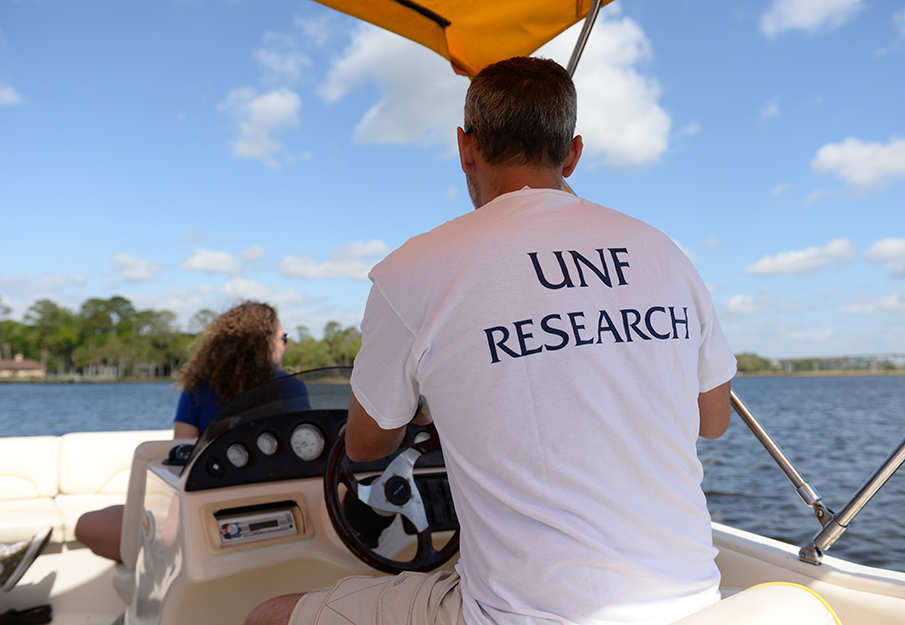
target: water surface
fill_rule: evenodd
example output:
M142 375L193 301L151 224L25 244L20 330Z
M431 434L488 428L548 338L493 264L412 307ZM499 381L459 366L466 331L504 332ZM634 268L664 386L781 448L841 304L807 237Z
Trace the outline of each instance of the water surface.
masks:
M807 481L818 490L828 508L839 510L905 435L905 376L882 377L775 377L735 379L733 388ZM700 439L698 448L705 472L704 486L713 519L800 546L808 543L821 528L812 511L804 505L792 485L743 423L735 414L727 434L714 441ZM171 383L71 384L4 384L0 384L0 432L4 436L60 435L75 431L170 429L179 393ZM828 552L860 563L905 570L905 471L899 471L853 521L849 529Z

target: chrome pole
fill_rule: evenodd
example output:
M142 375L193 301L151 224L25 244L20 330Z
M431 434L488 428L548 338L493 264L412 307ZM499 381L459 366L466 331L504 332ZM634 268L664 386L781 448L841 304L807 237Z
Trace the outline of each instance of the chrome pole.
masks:
M586 44L600 8L602 5L602 0L593 0L592 5L584 22L578 41L577 41L567 67L568 75L573 76L582 53Z
M905 440L904 438L879 468L875 471L841 510L823 528L813 539L814 547L818 550L828 550L847 528L851 521L905 461Z
M851 521L905 461L905 438L861 487L839 513L835 514L824 506L816 489L807 483L734 392L730 392L730 400L733 408L764 446L796 488L799 495L806 504L813 509L822 526L822 530L814 536L811 546L802 547L799 552L799 559L817 565L821 563L824 550L829 549L847 528Z
M804 479L791 463L779 447L767 433L734 392L730 391L730 400L733 408L751 430L774 459L779 467L793 484L804 503L813 509L821 523L825 523L825 515L827 511L821 502L821 497L815 488L808 483Z

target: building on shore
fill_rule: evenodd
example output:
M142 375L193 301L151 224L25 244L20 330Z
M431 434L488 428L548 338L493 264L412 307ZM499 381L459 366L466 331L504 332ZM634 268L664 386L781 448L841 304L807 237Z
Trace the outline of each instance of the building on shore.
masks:
M46 368L42 363L32 360L24 358L22 354L16 354L12 360L0 360L0 378L15 377L40 377L42 378L46 376Z

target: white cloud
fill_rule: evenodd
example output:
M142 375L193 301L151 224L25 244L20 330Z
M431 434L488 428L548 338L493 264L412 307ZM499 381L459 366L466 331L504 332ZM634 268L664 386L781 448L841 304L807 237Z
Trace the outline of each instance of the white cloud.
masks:
M308 302L307 298L292 289L287 289L283 291L243 278L237 277L224 284L223 293L233 301L249 299L267 303L279 308L286 308L304 305Z
M784 194L792 188L792 184L784 183L774 186L771 190L771 195L774 197L778 197Z
M905 9L899 11L893 15L893 23L895 27L898 32L900 37L905 38Z
M819 149L811 164L812 169L819 175L832 173L848 184L864 188L881 187L905 177L905 138L892 139L888 144L867 143L855 138L849 138L839 144L828 144Z
M871 246L864 254L864 258L870 262L884 265L889 270L897 277L905 277L905 238L893 238L891 237L882 239Z
M174 312L181 321L185 322L201 309L206 308L217 311L223 309L225 303L217 295L214 287L207 284L192 290L181 287L168 286L156 293L128 293L124 295L130 300L137 309L168 310Z
M716 237L709 237L705 242L705 246L707 250L713 251L719 249L723 246L723 241Z
M23 100L20 94L12 87L0 81L0 107L20 104Z
M455 74L446 60L430 50L387 31L368 25L361 25L353 33L351 42L339 58L332 62L320 91L326 102L336 102L366 83L375 83L380 93L380 99L360 119L354 131L354 140L359 143L384 143L425 145L440 144L448 147L451 154L455 144L455 129L462 121L464 98L469 80Z
M858 12L864 5L863 0L775 0L770 8L760 18L760 31L769 38L774 38L785 32L793 30L802 30L808 32L829 32L841 26Z
M831 328L791 331L784 332L783 337L788 340L795 341L804 341L816 343L824 343L833 337L837 333Z
M302 76L303 71L313 65L312 59L299 50L295 38L291 35L269 32L264 35L261 47L253 55L262 73L262 81L266 84L275 86L292 84L299 81Z
M841 312L851 314L866 315L892 313L901 313L905 312L905 287L883 299L878 299L866 296L855 298L846 305L840 309Z
M246 263L261 260L266 257L266 249L262 246L258 244L254 244L242 252L240 257L242 261Z
M237 125L239 137L232 143L232 154L238 158L257 159L275 169L279 169L279 162L273 157L286 149L275 137L297 127L299 123L298 112L301 106L301 99L297 94L285 87L261 94L252 86L231 90L226 100L219 105L220 110L230 116Z
M336 102L364 84L374 83L380 92L380 98L361 118L354 131L354 139L360 143L386 143L446 146L452 155L455 149L454 128L462 123L462 110L468 80L454 74L446 60L427 49L388 32L363 24L353 34L351 43L330 68L320 91L326 102ZM585 49L575 80L579 96L578 132L583 135L585 163L615 167L632 167L656 162L668 147L671 120L658 104L660 88L656 80L643 76L635 67L651 58L650 44L641 28L630 18L620 16L618 6L610 5L602 13ZM580 25L576 25L539 50L536 55L557 59L562 65L568 61ZM700 124L691 124L685 129L689 135L700 130Z
M0 290L5 293L14 289L22 289L34 292L52 292L72 286L79 285L84 285L87 281L85 274L80 272L72 272L68 274L45 274L41 276L33 276L24 272L18 272L14 274L0 275Z
M196 248L190 257L180 264L180 267L184 269L201 271L209 273L224 273L232 275L238 274L243 268L243 263L228 252L208 250L203 248Z
M778 117L780 111L779 109L780 97L778 95L764 104L761 109L760 118L763 120L770 120Z
M585 147L583 159L588 164L620 168L640 166L656 162L667 149L672 120L657 103L662 91L656 79L644 76L636 67L652 58L651 46L644 32L636 22L620 15L621 8L613 3L602 11L587 43L574 78L579 99L577 132L582 135ZM539 50L536 55L554 59L564 65L569 59L581 24L577 24ZM698 130L699 126L690 125L686 129Z
M810 204L818 201L822 199L825 195L823 191L818 189L812 192L803 202L805 204Z
M703 127L700 123L695 121L690 123L683 127L677 130L675 134L677 138L682 138L698 134L703 131Z
M732 315L741 316L750 316L758 314L767 308L770 304L770 300L768 296L762 296L756 299L750 295L737 294L724 301L721 306L724 311Z
M296 17L293 22L293 28L301 33L302 39L305 43L315 47L321 47L326 43L332 34L332 30L330 26L331 21L328 17L324 16L317 19L312 19Z
M748 274L771 275L796 274L807 274L821 267L833 264L843 264L849 262L854 256L856 251L854 245L848 239L838 239L830 242L822 248L814 247L809 247L805 249L779 253L774 256L765 256L754 263L745 267L744 272Z
M80 292L80 288L88 282L85 274L80 272L73 272L66 274L45 274L41 276L36 276L23 272L17 272L12 274L0 275L0 296L4 304L20 315L38 299L49 298L54 299L59 305L77 307L78 303L71 295Z
M161 270L160 266L153 262L144 260L138 257L123 253L117 253L111 259L111 263L118 276L128 282L137 282L152 281L156 280Z
M368 243L358 242L335 248L325 262L321 263L307 256L286 256L277 269L282 276L310 280L323 279L346 278L356 280L367 280L367 275L371 268L388 253L389 249L385 243L375 239Z

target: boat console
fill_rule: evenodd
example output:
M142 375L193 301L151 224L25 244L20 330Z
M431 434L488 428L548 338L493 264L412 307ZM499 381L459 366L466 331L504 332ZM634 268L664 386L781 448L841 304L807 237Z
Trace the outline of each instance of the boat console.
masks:
M410 425L403 446L392 456L372 463L352 463L345 457L342 436L349 396L349 369L333 368L277 380L247 393L226 406L189 452L161 453L161 443L152 443L160 457L138 469L130 488L122 543L123 565L117 572L117 585L128 604L124 623L183 623L239 621L259 603L273 596L323 587L346 575L370 575L452 566L457 550L458 527L435 429ZM358 500L376 492L387 502L377 511Z

